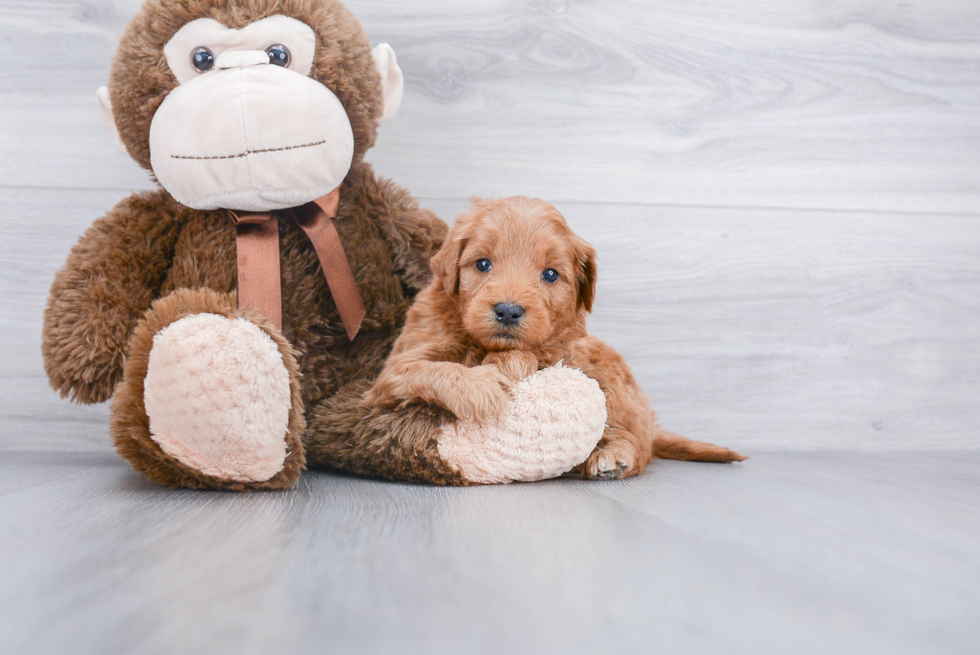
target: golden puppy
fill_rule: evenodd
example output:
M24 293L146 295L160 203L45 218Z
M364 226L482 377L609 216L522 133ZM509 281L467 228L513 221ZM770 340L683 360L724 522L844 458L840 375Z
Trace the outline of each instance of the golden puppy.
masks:
M652 457L719 462L741 461L746 458L726 448L690 440L659 429L648 402L622 357L607 345L586 333L586 316L593 306L597 271L595 249L571 231L558 209L540 200L516 197L502 200L476 203L473 211L458 218L441 250L431 260L434 279L410 308L406 324L370 394L371 400L387 405L422 402L441 406L462 419L484 421L502 412L508 401L508 390L513 383L560 361L596 380L606 395L608 422L598 446L579 470L585 478L624 478L641 473Z

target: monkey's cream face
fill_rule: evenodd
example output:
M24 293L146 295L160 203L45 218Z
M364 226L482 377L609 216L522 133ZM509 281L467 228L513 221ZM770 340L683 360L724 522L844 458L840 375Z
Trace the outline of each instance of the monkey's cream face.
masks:
M240 30L227 28L212 19L196 19L179 30L164 48L167 64L180 84L162 101L151 122L149 140L152 168L161 185L180 203L201 210L224 208L245 211L270 211L301 205L327 194L339 186L352 165L354 138L350 122L340 101L329 88L309 77L317 44L314 31L301 21L281 15L257 21ZM389 46L375 48L374 53L383 84L397 83L395 105L401 96L401 75ZM387 101L392 90L385 88ZM386 117L393 113L386 105Z

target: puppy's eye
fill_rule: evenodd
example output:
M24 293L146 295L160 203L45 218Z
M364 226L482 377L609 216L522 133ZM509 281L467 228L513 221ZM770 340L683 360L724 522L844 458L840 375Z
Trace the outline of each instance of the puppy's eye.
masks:
M488 272L491 268L491 264L490 259L482 258L475 263L476 269L481 272Z
M197 72L202 73L210 71L214 66L214 62L215 58L213 52L209 48L203 47L198 47L192 52L191 57L192 65Z
M550 283L554 283L558 281L559 277L558 272L554 269L549 268L545 270L542 274L542 278L545 282Z
M290 52L283 44L277 44L269 47L266 51L269 56L271 64L283 67L287 67L291 60Z

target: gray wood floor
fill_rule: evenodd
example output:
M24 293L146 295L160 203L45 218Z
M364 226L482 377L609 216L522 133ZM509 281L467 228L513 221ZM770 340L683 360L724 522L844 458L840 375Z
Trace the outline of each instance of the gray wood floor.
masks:
M46 386L39 355L41 314L52 276L83 229L130 192L152 186L148 176L113 148L96 115L93 91L105 82L116 39L140 0L0 0L0 424L0 653L484 652L971 653L980 652L980 94L980 5L974 0L877 0L700 2L628 0L349 1L374 42L391 42L407 77L406 100L367 158L449 221L472 195L528 194L552 200L600 253L599 297L590 328L624 353L668 428L742 449L753 458L737 467L658 462L639 480L593 484L567 479L529 485L461 490L420 488L311 472L293 493L242 495L169 492L143 482L109 448L106 408L64 404Z
M649 474L627 482L590 483L569 479L505 487L454 489L417 487L310 473L292 493L244 495L161 490L148 484L111 453L24 453L7 454L0 462L0 602L4 611L0 637L7 653L489 653L512 652L689 653L976 653L980 579L976 537L980 528L980 454L798 454L760 453L740 467L657 462Z

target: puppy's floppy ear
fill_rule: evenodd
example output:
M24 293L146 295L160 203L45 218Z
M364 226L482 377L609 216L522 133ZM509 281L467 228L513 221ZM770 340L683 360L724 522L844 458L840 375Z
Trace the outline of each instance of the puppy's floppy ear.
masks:
M595 298L597 275L596 252L593 246L577 235L573 235L571 239L575 262L576 272L576 282L578 289L578 306L587 312L591 312Z
M460 278L459 271L459 261L468 241L472 224L476 221L476 212L462 215L457 218L440 250L431 258L430 266L434 275L441 279L447 294L454 297L458 295Z

